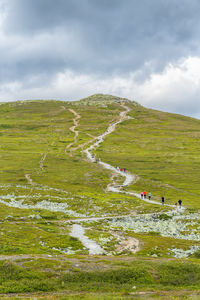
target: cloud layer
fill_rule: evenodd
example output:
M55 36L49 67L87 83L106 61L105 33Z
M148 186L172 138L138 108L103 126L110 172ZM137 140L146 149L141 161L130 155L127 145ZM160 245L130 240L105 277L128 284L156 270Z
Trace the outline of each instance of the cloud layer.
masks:
M0 101L8 101L20 99L40 99L44 98L74 100L96 93L108 93L130 98L150 107L196 116L200 116L199 86L200 76L200 56L198 43L200 31L200 2L196 0L187 1L169 0L144 0L140 1L132 0L121 1L117 0L41 0L2 0L0 6Z

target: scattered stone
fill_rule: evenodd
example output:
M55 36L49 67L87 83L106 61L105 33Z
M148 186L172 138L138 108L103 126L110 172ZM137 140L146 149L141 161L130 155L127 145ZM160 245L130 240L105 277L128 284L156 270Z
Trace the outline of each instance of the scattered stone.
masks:
M179 248L167 249L169 250L173 253L173 257L180 258L186 258L190 256L199 250L200 248L199 246L193 245L195 246L191 246L188 250L178 249Z
M108 221L109 227L113 229L118 228L123 228L123 230L129 230L138 233L146 232L147 233L156 232L162 236L166 237L170 237L180 239L192 240L196 241L200 241L200 229L192 229L187 226L191 226L198 225L199 220L200 216L199 214L179 215L173 216L168 220L159 220L158 215L152 214L145 214L143 215L139 215L135 217L130 217L119 219L112 219L112 221Z
M153 254L152 257L158 257L157 254Z
M5 217L6 221L8 219L10 219L14 217L11 215L9 215Z
M39 215L36 215L32 214L34 215L29 215L28 217L33 219L37 219L38 220L43 218Z

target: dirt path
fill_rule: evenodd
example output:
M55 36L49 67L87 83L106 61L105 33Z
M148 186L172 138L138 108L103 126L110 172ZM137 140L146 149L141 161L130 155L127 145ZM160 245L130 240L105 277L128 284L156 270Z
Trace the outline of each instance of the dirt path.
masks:
M126 178L122 185L115 185L115 183L109 183L106 190L109 191L119 193L125 193L125 194L134 196L145 202L158 205L162 205L162 203L152 200L145 199L141 199L141 198L140 194L132 192L128 192L121 190L125 187L131 184L132 183L136 183L139 179L140 178L138 175L129 173L130 172L122 172L109 164L101 161L97 162L97 163L101 165L106 169L110 170L114 173L112 174L120 175ZM118 120L110 125L109 126L105 133L104 133L98 137L97 136L97 141L84 151L86 153L87 157L91 162L95 162L96 160L92 154L91 151L95 149L103 142L105 137L113 132L118 124L126 120L130 119L130 117L126 115L131 109L122 103L121 106L126 110L122 112L121 112ZM176 208L176 206L175 205L165 204L165 206L173 207ZM184 209L183 207L182 210Z
M127 116L128 113L131 109L122 103L121 105L125 110L120 113L119 119L115 122L109 125L109 126L106 131L101 135L97 137L97 141L84 151L86 153L87 157L91 162L95 162L96 160L92 154L91 151L95 149L103 142L105 137L115 131L117 125L122 122L129 119L129 116ZM120 176L118 175L125 177L125 182L121 185L114 185L110 182L107 187L107 191L118 192L116 193L121 192L121 189L126 186L130 185L132 183L136 183L139 178L139 176L135 174L132 174L128 172L122 172L109 164L108 164L104 162L100 161L97 163L103 166L103 167L112 171L114 175ZM114 179L113 175L111 178Z
M39 162L39 168L34 171L38 174L41 172L39 171L44 171L44 162L47 156L48 152L44 153L43 152L41 160ZM37 183L33 181L32 177L31 179L31 174L25 174L25 177L29 184L33 186L36 185L37 185ZM49 152L49 149L48 150Z
M83 151L84 152L85 152L90 161L94 162L96 161L90 151L91 151L98 147L100 143L102 143L107 135L111 133L116 129L116 125L128 119L129 118L127 114L130 110L131 109L123 104L121 104L121 106L126 109L120 113L119 119L115 122L109 125L109 126L106 131L101 135L97 137L95 143L93 144L88 148ZM73 227L71 235L74 237L78 238L85 246L89 251L90 254L103 254L102 249L97 243L88 239L84 234L84 229L81 225L77 224L74 224ZM134 181L135 182L140 178L136 175L135 175L128 173L122 173L115 168L110 165L106 163L102 162L97 162L105 168L111 170L119 175L119 174L125 177L125 180L122 186L117 187L115 186L108 185L107 189L112 190L110 189L115 189L117 193L119 191L118 190ZM140 245L139 244L139 243L140 242L135 239L130 240L130 238L124 245L124 249L136 249L136 244ZM106 219L111 217L103 217L101 218L88 218L89 221L94 220L94 221ZM86 221L86 218L82 219L80 219L79 222L82 220L82 221ZM120 218L123 216L118 216L114 218ZM74 131L74 126L73 129Z
M70 147L70 152L75 151L79 149L81 149L83 150L86 146L92 142L97 139L97 137L87 133L85 134L87 135L92 138L92 139L75 147L73 147L71 146L77 142L77 138L79 133L79 130L75 130L75 128L79 125L79 121L81 117L75 110L71 109L69 109L75 116L74 120L73 118L74 125L69 129L75 134L74 137L74 141L68 145L67 146L65 149L65 153Z
M104 254L105 252L95 241L91 240L86 236L85 235L85 229L79 224L74 224L72 228L72 232L70 234L71 236L79 239L85 247L89 250L89 254L91 255L95 255Z
M81 117L75 110L71 109L69 109L70 112L74 114L75 117L73 119L73 123L75 124L68 129L73 133L74 133L74 138L73 142L66 146L65 151L66 154L67 152L72 146L74 144L77 142L77 138L79 133L78 129L77 131L76 128L79 124L79 121Z
M33 185L31 186L35 185L35 184L30 176L32 175L30 174L25 174L25 177L30 185Z
M138 175L127 172L122 172L109 164L101 161L98 161L97 163L107 169L112 171L112 183L108 184L107 191L110 191L118 193L123 193L134 196L140 199L140 197L139 193L128 192L121 190L132 183L136 183L139 178ZM69 220L66 222L74 222L72 229L71 236L78 238L89 251L90 254L103 254L103 250L97 243L93 241L88 239L84 234L84 229L81 225L76 223L83 222L89 220L97 221L112 218L118 218L127 217L131 215L127 215L125 216L108 216L96 218L95 217L89 218L82 218L73 220ZM130 109L127 105L121 104L121 105L125 110L120 113L118 120L108 126L107 130L99 136L94 138L95 142L82 152L86 153L87 157L91 162L95 162L96 160L92 154L92 150L96 149L104 140L107 135L115 131L117 125L122 122L131 118L127 115ZM126 239L122 239L122 242L120 246L121 251L127 250L136 253L139 249L139 241L136 239L131 237ZM70 153L72 149L72 145L76 143L79 132L76 128L79 124L79 121L81 117L77 112L72 109L69 109L74 115L73 121L74 125L70 129L74 134L74 141L68 145L65 149L66 154L70 148ZM114 178L116 175L125 177L123 184L119 185L115 185ZM31 185L35 184L31 178L29 174L24 175L28 181ZM145 199L141 199L142 200L153 204L162 205L161 203L151 200ZM40 168L43 169L43 164L47 154L44 154L40 162ZM176 207L173 205L166 205L172 207ZM85 144L82 144L83 147ZM73 148L74 149L78 148Z
M39 166L41 170L43 170L44 162L46 158L47 154L46 152L45 154L43 154L41 159L39 163Z
M62 223L78 223L80 222L95 221L93 222L97 221L113 219L118 219L128 217L136 216L136 214L132 213L133 214L121 215L111 216L95 217L87 217L72 219L62 221ZM51 220L53 221L51 222L60 223L60 221L55 221Z

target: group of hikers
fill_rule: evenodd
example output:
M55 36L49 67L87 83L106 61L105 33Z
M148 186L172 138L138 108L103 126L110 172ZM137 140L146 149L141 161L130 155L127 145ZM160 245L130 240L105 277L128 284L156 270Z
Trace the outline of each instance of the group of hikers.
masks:
M126 168L124 168L116 167L116 169L122 172L126 172Z
M141 192L141 199L146 199L147 197L147 192L145 191L143 192ZM148 195L148 199L151 200L151 192L149 192Z
M140 193L141 197L141 199L147 199L147 192L145 191ZM180 208L182 205L182 200L180 199L179 198L178 202L175 203L175 206L179 205ZM163 195L161 198L162 205L164 205L165 201L165 197ZM148 199L151 200L151 192L149 192L148 195Z
M93 154L92 157L93 161L98 163L99 162L101 161L100 158L96 158Z
M147 192L145 191L144 191L140 193L141 199L147 199ZM126 173L127 169L126 168L122 168L118 166L115 168L119 171ZM181 209L182 204L182 200L180 199L179 198L178 202L175 203L176 208L178 204ZM94 158L95 162L100 162L100 158L97 158L97 160L93 154L92 158L93 160ZM164 205L165 201L165 197L163 196L162 195L161 200L162 205ZM150 201L151 199L151 192L148 192L148 198Z

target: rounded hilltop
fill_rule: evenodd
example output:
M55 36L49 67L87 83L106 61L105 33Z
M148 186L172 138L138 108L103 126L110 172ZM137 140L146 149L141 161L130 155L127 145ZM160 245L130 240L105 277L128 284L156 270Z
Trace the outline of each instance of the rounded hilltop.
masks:
M88 97L82 99L77 102L81 102L81 104L90 105L104 105L114 103L128 102L136 105L140 105L138 103L132 100L128 100L130 99L115 96L106 94L95 94Z

